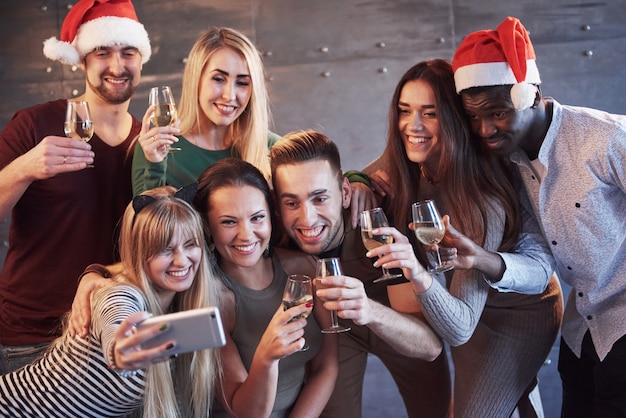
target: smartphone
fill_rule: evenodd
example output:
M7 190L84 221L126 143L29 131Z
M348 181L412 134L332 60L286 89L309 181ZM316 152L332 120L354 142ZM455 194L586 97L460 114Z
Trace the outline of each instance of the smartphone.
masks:
M226 341L223 326L220 315L219 308L215 307L202 308L195 309L157 316L149 318L137 325L138 329L151 324L161 324L166 323L169 325L168 329L147 341L142 346L142 348L151 348L170 340L175 340L175 347L167 352L169 354L176 354L185 353L197 350L220 347L225 345Z

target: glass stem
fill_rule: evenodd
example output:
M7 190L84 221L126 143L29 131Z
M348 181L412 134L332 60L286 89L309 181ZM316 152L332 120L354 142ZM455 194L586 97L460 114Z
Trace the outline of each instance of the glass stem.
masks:
M338 320L338 314L336 310L332 310L331 313L332 328L337 328L339 327Z
M438 263L436 267L440 267L442 266L442 262L440 256L439 250L438 247L436 251L437 259Z

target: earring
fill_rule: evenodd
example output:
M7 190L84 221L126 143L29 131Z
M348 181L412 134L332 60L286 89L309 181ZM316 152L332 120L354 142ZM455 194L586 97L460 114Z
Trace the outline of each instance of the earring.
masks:
M210 235L207 239L208 249L211 254L213 254L215 250L215 244L211 236Z
M263 252L263 257L267 258L268 257L270 256L270 245L268 242L268 245Z

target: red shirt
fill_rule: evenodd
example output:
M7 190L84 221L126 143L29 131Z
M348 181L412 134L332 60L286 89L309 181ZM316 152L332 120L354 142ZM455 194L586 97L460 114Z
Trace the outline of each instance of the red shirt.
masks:
M0 274L0 345L28 345L52 340L61 333L60 319L70 308L77 286L78 277L85 267L92 263L110 264L117 259L115 230L127 204L132 199L131 172L132 157L128 152L132 140L140 131L141 123L133 117L133 125L129 135L122 144L111 148L95 134L90 143L95 154L94 167L75 172L62 174L49 179L33 182L13 208L9 236L9 247L4 265ZM47 135L64 136L63 128L66 106L66 100L57 100L18 111L0 134L0 168L3 168L16 158L31 149Z

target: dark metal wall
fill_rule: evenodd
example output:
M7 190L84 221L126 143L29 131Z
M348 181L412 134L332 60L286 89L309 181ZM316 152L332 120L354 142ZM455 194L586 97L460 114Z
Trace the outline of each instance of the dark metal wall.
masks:
M591 2L575 0L367 0L134 0L137 13L151 37L154 57L144 67L142 82L131 105L131 111L140 119L146 109L148 87L168 82L179 95L184 58L197 36L210 25L230 26L242 31L252 39L263 54L269 78L275 133L284 134L292 130L312 128L323 131L341 147L344 169L361 168L380 153L384 146L387 112L392 91L401 74L415 62L436 57L451 59L455 48L464 35L478 29L495 28L506 15L519 17L529 31L537 53L544 94L553 96L563 103L589 106L626 115L626 2L622 0ZM15 110L43 101L82 94L85 80L81 71L47 60L42 54L42 41L51 36L58 36L61 24L71 3L58 0L0 0L0 128L8 121ZM7 220L0 225L0 247L7 245Z

